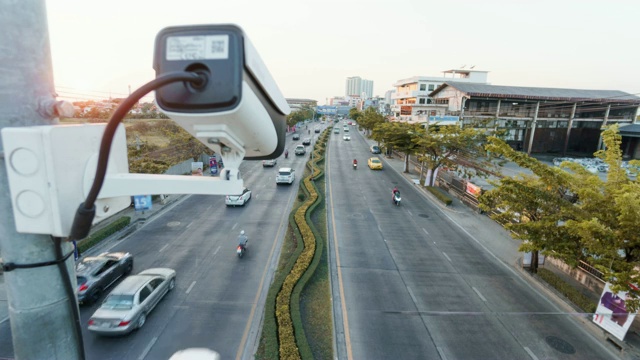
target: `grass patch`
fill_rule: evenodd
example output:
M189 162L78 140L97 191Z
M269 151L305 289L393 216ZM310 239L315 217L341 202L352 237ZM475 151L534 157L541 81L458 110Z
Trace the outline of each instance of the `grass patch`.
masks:
M565 296L574 304L587 313L595 313L597 305L594 301L586 296L569 284L567 283L560 277L548 269L543 268L539 268L537 274L539 277L558 291Z
M300 188L289 219L287 231L282 246L279 262L271 285L266 299L264 320L258 349L254 358L258 360L279 359L279 348L276 319L275 318L275 300L285 278L293 266L293 260L297 258L300 251L301 243L301 238L292 225L292 215L305 200L306 198L304 191Z
M308 282L301 295L300 307L302 320L306 336L313 355L313 359L329 359L333 358L333 323L330 285L327 252L327 228L326 203L324 200L314 211L312 217L312 221L315 228L322 237L316 240L324 242L320 261L313 275ZM320 180L316 181L316 185L319 191L324 197L325 181L324 176Z
M437 187L431 186L426 186L425 188L442 202L446 205L449 206L453 201L449 195L447 194L441 189Z
M103 240L108 237L114 234L124 228L130 224L131 218L127 216L123 216L102 228L96 231L90 235L86 238L79 242L77 246L79 255L83 253Z

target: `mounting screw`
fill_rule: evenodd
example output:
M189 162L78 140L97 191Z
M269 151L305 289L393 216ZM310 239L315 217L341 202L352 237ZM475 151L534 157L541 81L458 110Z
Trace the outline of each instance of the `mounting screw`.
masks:
M105 205L103 208L103 210L105 213L109 211L109 209L110 209L108 205Z

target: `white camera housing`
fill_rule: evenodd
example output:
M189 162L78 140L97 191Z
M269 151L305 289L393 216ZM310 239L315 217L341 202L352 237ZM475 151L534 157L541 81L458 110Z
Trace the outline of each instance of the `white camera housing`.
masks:
M156 102L160 110L203 143L224 157L227 164L231 165L228 160L235 162L244 159L270 159L280 156L284 150L286 130L286 115L290 113L289 106L257 52L240 27L234 25L197 25L164 28L156 37L154 62L156 76L175 71L188 71L197 73L208 79L202 86L195 86L190 83L174 83L156 90Z

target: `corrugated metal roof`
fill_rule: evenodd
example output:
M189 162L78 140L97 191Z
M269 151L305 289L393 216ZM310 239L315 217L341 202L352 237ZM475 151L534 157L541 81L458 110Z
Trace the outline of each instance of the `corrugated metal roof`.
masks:
M616 90L594 90L551 88L508 86L455 82L452 81L444 83L430 94L431 97L439 92L447 86L453 87L473 97L491 97L517 99L545 100L568 101L587 101L610 102L620 102L640 104L640 97Z
M640 135L640 124L630 124L632 125L621 126L619 129L620 134L623 135Z

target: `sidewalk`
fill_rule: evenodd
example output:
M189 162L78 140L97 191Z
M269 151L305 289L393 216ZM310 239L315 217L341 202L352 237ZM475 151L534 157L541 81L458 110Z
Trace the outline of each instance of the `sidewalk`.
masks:
M126 228L106 239L87 251L83 255L95 255L100 253L102 249L110 243L134 231L138 225L142 224L147 220L158 215L171 208L171 205L183 199L186 195L171 195L166 197L164 201L158 199L153 202L152 209L144 212L136 211L133 207L129 207L93 226L91 230L90 234L103 228L114 221L124 216L129 216L131 219L130 225ZM0 273L0 325L8 320L8 299L4 279L4 274Z
M579 318L584 327L588 331L614 351L618 346L621 358L640 359L640 325L636 319L625 336L625 341L619 341L592 322L590 316ZM453 202L448 208L428 191L418 185L420 170L410 163L409 168L409 173L404 173L404 158L395 154L391 157L381 154L380 156L386 168L391 168L403 176L411 183L415 184L417 188L437 206L448 210L471 215L479 217L481 222L496 224L487 216L478 214L458 199L452 196ZM582 312L563 295L540 278L531 274L521 266L522 253L516 253L512 255L518 260L510 264L521 274L521 277L530 283L545 290L544 292L555 302L566 308L578 312ZM600 300L600 293L594 292L553 264L547 262L542 267L556 274L566 282L596 303ZM510 162L499 169L507 176L513 176L521 173L532 174L531 170L520 168L517 164ZM492 188L487 179L477 178L471 178L472 182L485 188ZM543 157L538 160L553 167L552 159ZM377 142L368 138L360 132L368 145L377 145Z

